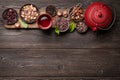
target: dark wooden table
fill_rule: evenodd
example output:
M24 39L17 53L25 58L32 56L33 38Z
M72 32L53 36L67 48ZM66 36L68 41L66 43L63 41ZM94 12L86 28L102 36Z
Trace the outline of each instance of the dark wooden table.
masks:
M85 34L80 34L76 32L72 33L67 33L63 35L58 36L51 30L47 32L35 29L27 29L29 30L24 29L20 30L12 29L5 29L3 26L2 17L0 16L0 76L0 80L120 80L120 0L98 0L111 5L116 8L117 15L117 19L114 26L108 31L103 31L93 32L90 30ZM32 3L36 5L40 8L40 7L44 7L50 4L57 5L55 6L62 7L70 7L80 2L83 3L84 7L88 5L92 2L95 1L99 1L97 0L0 0L0 14L1 16L3 14L2 13L5 9L10 7L19 9L22 5L28 3Z

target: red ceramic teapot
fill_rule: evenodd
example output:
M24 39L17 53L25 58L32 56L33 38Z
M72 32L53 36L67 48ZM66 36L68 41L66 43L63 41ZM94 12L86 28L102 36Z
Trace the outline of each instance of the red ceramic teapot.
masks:
M99 30L97 29L106 30L108 29L113 25L114 21L112 21L116 19L113 17L115 17L113 12L112 11L110 7L105 4L101 2L93 2L92 4L88 6L86 10L84 15L85 17L85 21L86 25L92 29L94 31Z

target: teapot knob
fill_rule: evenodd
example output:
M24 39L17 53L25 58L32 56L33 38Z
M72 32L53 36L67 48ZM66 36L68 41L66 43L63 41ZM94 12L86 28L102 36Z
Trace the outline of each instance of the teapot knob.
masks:
M97 15L100 19L102 17L102 13L100 12L99 11Z

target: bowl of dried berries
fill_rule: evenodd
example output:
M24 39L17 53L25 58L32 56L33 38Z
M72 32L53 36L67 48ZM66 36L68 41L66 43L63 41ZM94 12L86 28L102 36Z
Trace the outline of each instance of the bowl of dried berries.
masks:
M15 24L18 20L18 15L16 10L12 8L10 8L6 9L3 13L2 16L4 20L4 23L8 25L10 25Z

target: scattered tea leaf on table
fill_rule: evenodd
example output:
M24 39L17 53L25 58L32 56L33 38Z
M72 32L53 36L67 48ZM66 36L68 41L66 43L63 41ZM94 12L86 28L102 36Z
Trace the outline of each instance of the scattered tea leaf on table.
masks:
M55 27L55 32L58 36L60 33L60 32L58 28L59 27Z
M75 22L70 22L70 24L69 31L72 32L74 31L75 27Z

